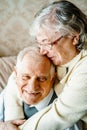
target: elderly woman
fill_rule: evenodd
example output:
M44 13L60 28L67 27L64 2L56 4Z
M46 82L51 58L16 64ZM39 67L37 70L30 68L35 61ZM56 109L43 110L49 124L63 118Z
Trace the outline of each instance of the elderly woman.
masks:
M71 126L76 122L80 120L87 123L87 52L86 48L87 40L87 17L82 12L82 11L73 4L71 2L64 0L56 2L55 2L49 5L40 12L39 13L36 17L32 26L31 31L32 34L38 42L38 44L40 48L40 53L47 56L56 66L57 74L58 81L55 86L55 91L58 96L58 98L53 102L54 103L39 113L30 118L24 125L20 127L23 130L63 130ZM81 130L85 129L81 128Z

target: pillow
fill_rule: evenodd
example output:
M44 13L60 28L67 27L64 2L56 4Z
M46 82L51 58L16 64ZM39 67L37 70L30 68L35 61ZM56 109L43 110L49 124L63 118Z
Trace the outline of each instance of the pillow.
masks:
M16 56L12 56L8 57L1 57L0 60L0 92L4 89L7 83L9 77L12 72L16 62Z

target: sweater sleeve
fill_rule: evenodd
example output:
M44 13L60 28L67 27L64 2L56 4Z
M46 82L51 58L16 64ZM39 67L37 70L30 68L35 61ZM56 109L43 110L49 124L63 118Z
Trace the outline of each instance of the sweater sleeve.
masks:
M5 113L5 121L17 119L23 119L24 117L23 109L22 105L22 101L19 95L17 87L15 81L15 76L14 72L13 72L10 77L8 81L8 84L7 84L5 93L4 98Z

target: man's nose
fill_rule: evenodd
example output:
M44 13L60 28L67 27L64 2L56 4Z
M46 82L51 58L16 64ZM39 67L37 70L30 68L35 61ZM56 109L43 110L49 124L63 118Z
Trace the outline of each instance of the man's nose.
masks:
M33 78L29 80L27 85L27 89L30 91L34 91L38 90L39 86L39 84L37 80L35 79L37 78Z

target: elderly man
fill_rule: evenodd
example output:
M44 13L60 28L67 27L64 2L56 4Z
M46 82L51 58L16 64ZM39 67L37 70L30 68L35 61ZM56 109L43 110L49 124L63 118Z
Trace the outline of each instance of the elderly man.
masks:
M3 120L7 121L8 120L23 119L27 119L37 112L44 108L53 102L53 100L57 97L54 91L53 90L53 85L55 77L55 68L48 58L46 56L42 56L39 52L39 49L36 47L30 47L26 48L20 52L17 58L17 63L15 69L14 67L14 71L10 77L5 91L4 94L4 99L5 115ZM0 128L3 124L4 127L4 125L2 122ZM33 109L34 107L34 111Z
M5 107L5 120L23 119L27 119L31 116L32 116L31 112L29 112L32 105L36 107L36 112L44 108L48 105L53 102L54 98L57 97L55 93L53 92L53 88L52 88L55 75L55 69L53 65L47 57L45 56L40 55L39 50L38 48L34 47L28 47L30 48L25 48L24 50L20 52L17 59L17 63L13 73L10 78L8 83L5 95L5 103L4 101ZM10 102L9 100L10 98ZM21 107L22 106L24 107Z

